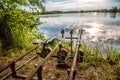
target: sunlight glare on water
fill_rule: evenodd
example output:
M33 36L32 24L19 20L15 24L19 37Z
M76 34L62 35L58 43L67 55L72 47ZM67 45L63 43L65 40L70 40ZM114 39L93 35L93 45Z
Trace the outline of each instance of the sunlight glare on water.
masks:
M99 30L98 28L91 28L87 30L85 31L87 31L91 34L89 35L95 34L100 31Z

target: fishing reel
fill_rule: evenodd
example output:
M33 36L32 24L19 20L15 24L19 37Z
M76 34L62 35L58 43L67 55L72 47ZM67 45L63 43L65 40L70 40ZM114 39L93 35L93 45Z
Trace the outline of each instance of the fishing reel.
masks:
M61 48L57 53L58 62L60 63L64 63L67 56L68 50L65 48Z
M40 55L43 59L44 58L52 51L52 48L50 46L54 41L54 39L51 41L43 43L42 53L41 51Z
M40 55L43 59L44 58L52 51L50 47L44 47L43 52L42 50L42 54L41 52Z
M79 62L83 62L83 58L84 54L82 50L80 50L78 51L77 60Z

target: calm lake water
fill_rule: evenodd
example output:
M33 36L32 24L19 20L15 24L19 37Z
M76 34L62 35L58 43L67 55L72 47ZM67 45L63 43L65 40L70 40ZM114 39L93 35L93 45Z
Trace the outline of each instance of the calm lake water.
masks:
M109 46L114 47L120 52L120 13L99 13L93 12L95 13L76 13L62 14L58 14L42 15L40 19L40 20L43 24L38 27L39 29L46 37L47 38L52 35L59 30L65 26L69 25L70 24L71 24L77 28L74 33L74 36L77 36L77 34L76 34L78 30L78 28L82 28L85 29L85 32L83 33L82 40L86 41L95 46L96 44L100 46L107 46L105 45ZM60 34L56 37L60 37L61 34ZM74 25L75 24L77 25ZM67 33L67 30L66 31Z

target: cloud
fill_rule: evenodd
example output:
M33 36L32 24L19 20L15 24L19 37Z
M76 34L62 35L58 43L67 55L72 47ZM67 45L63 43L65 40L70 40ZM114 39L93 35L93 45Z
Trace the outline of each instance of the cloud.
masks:
M114 1L108 0L46 0L45 6L46 6L47 11L61 10L65 11L69 10L67 11L72 10L83 10L94 9L109 8L116 6L120 7L120 5L119 0Z

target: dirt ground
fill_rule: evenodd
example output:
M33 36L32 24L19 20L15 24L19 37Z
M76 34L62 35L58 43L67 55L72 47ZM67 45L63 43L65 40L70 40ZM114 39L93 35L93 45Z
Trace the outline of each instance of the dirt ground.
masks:
M42 72L42 76L43 80L68 80L68 69L71 67L72 63L72 59L65 62L65 64L59 64L58 65L57 58L52 58L52 57L44 64ZM92 66L92 65L88 67L85 69L84 69L80 67L80 63L77 63L76 69L76 73L75 80L102 80L102 77L100 77L104 75L104 70L101 69L103 68L98 68L94 66ZM38 57L32 61L24 66L24 67L20 70L16 72L20 74L29 75L35 68L35 64L38 64L41 60L42 62L43 58ZM4 67L9 61L9 58L7 57L1 57L0 60L0 69ZM0 73L0 78L1 78L6 74L10 72L10 70L8 70L4 73ZM15 79L10 76L7 80L22 80L20 79ZM26 61L24 60L20 62L16 65L22 64L22 62Z

